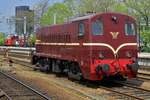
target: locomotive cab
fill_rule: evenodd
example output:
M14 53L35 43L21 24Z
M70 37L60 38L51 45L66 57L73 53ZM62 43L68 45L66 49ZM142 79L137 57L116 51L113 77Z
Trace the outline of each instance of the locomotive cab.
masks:
M108 14L106 14L98 15L91 19L90 25L89 36L90 40L91 38L91 44L90 42L91 47L90 48L92 52L91 59L91 73L95 72L94 73L94 75L97 75L97 77L102 78L106 76L107 77L116 75L117 77L118 75L126 77L127 75L130 79L132 77L136 77L137 72L138 68L138 64L136 60L137 58L137 40L136 27L135 20L132 18L128 16L120 14L112 13ZM91 78L94 79L94 78L95 77Z

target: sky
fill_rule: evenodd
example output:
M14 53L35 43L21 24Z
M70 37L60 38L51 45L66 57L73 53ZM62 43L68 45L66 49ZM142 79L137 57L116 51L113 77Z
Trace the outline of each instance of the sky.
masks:
M30 8L31 10L33 6L40 1L42 0L0 0L0 32L8 33L10 32L9 27L10 27L7 23L7 18L11 17L9 16L14 16L15 14L15 7L18 6L30 6ZM56 2L60 2L64 0L48 0L50 1L49 3L51 4ZM14 32L14 26L11 27L13 27L12 32Z

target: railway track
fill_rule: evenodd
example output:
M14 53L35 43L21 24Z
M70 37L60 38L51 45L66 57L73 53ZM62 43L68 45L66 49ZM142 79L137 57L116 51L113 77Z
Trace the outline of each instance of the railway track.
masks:
M140 69L141 70L150 71L150 66L140 66L139 70Z
M137 76L138 79L145 81L150 81L150 75L141 73L140 72Z
M138 87L133 84L129 83L119 82L111 82L111 86L112 84L116 85L111 87L109 86L110 87L106 86L101 86L98 88L102 88L108 91L110 91L110 93L108 93L108 95L114 97L115 100L150 100L150 90L145 89L141 88Z
M137 76L138 78L146 81L150 81L150 67L144 67L144 66L138 70L138 75Z
M51 100L51 98L34 89L18 80L11 76L7 74L2 71L0 71L0 89L1 87L0 96L0 100Z
M116 100L116 99L119 100L150 100L150 91L148 90L142 89L132 85L130 85L126 83L127 84L121 83L116 83L118 84L114 84L118 86L106 87L108 86L99 85L98 88L100 88L101 90L101 88L110 92L111 93L105 94L111 96ZM149 77L148 75L148 78L144 76L147 74L143 74L139 73L138 76L139 79L142 80L140 79L145 80L150 80L148 79ZM147 70L147 67L141 67L140 69L145 71L149 71L150 70L149 66ZM30 63L22 62L24 63L19 63L20 64L27 66L30 66ZM17 59L14 60L18 63L19 62L19 60ZM93 97L89 96L87 96L90 98L95 98L92 96ZM18 57L19 56L13 55L14 56ZM79 92L78 89L77 91Z
M0 99L3 100L12 100L4 91L0 89Z
M110 92L111 93L109 93L105 95L111 96L116 100L137 100L135 99L140 100L149 100L150 98L150 92L149 90L139 89L141 88L131 87L135 84L130 85L132 86L127 86L130 84L126 83L126 84L121 83L117 83L117 85L115 82L115 84L116 86L111 85L113 84L107 84L113 87L105 86L104 86L100 84L100 86L98 83L97 87L98 86L97 88L106 90ZM86 95L86 91L83 95L84 95L89 98L94 99L95 99L95 98L94 96L88 95ZM72 87L71 89L77 91L81 93L84 93L82 92L77 90L79 89ZM87 83L83 83L84 87L88 84ZM97 93L96 95L98 95L98 90ZM94 85L96 84L91 84ZM68 86L68 84L66 85ZM70 85L69 87L70 89ZM66 88L68 88L67 86ZM99 100L97 99L95 100ZM96 99L97 97L98 98L97 96Z

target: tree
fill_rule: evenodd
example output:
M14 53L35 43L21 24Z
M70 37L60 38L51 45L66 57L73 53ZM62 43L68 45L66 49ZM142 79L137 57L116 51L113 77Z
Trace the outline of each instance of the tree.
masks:
M29 38L28 39L28 45L31 47L35 46L36 37L35 34L31 34Z
M50 25L54 23L54 15L56 18L56 23L58 24L63 23L66 19L67 21L67 17L68 19L71 15L72 17L72 13L70 9L63 3L55 3L55 4L49 7L47 13L46 11L42 17L41 16L40 23L42 25Z
M150 0L126 0L125 2L126 6L130 8L131 13L140 18L140 21L142 18L145 22L146 26L149 26L150 12L150 2L149 4Z
M4 45L5 37L4 33L0 32L0 45Z
M35 24L39 24L40 23L40 19L43 15L48 9L48 4L49 0L41 0L36 4L35 4L33 8L35 13L35 22L38 22Z
M115 3L115 0L65 0L64 2L68 7L69 5L69 8L75 7L74 9L70 9L74 11L71 11L77 14L81 14L81 15L86 13L89 12L105 12L112 11L112 9L111 9Z
M124 13L125 14L129 14L128 10L129 12L129 10L127 6L126 6L124 2L118 2L120 1L116 2L115 2L114 6L110 9L113 9L114 12Z
M81 0L64 0L64 4L70 9L73 15L75 15L79 14L79 6L81 5L79 5L81 2Z
M150 31L144 30L146 31L141 32L142 36L141 34L143 41L143 47L142 48L144 52L150 52Z
M131 13L130 14L134 16L137 20L139 24L139 27L144 29L140 29L141 33L141 37L143 41L143 45L144 44L142 49L144 50L142 51L150 52L150 29L149 25L150 19L150 0L126 0L125 4L126 4L127 7L129 7Z

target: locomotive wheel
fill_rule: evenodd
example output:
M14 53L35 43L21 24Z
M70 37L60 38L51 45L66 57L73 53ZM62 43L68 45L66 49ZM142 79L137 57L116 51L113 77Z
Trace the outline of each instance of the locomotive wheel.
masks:
M78 64L76 63L72 63L69 68L68 75L69 78L72 79L81 80L82 78L82 73Z
M36 63L34 68L32 69L35 70L40 70L42 72L47 72L47 74L50 70L51 71L49 60L45 58L46 59L42 58L44 59L38 59L40 60Z
M39 69L41 65L38 61L33 68L34 71L39 70Z
M59 73L61 73L60 65L60 61L58 60L53 60L52 63L52 72Z

